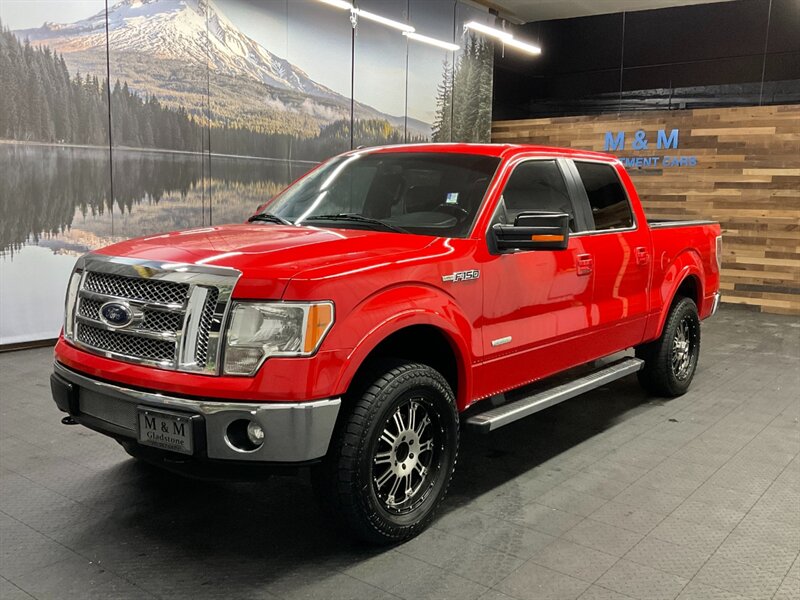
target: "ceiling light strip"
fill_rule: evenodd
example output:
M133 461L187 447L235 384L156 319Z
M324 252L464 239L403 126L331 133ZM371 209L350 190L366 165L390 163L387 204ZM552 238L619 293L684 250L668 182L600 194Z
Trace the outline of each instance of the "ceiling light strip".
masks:
M351 3L344 0L317 0L323 3L331 6L345 10L353 10L354 7Z
M352 3L345 0L317 0L320 2L330 6L344 10L349 10L352 14L363 18L398 30L410 39L452 51L456 51L461 49L460 45L416 33L414 27L409 24L396 21L362 9L354 7ZM518 40L509 32L474 21L470 21L464 25L464 29L469 29L500 40L503 44L531 54L537 55L541 54L541 47Z
M534 55L538 55L542 52L540 47L535 45L520 41L514 38L512 34L506 31L485 25L475 21L470 21L464 25L465 29L469 29L500 40L504 45L512 47Z
M542 51L540 47L530 44L514 39L508 40L503 40L503 44L535 55L539 55Z
M412 32L404 32L402 33L410 39L448 50L453 51L461 50L459 45L416 33Z
M384 25L407 33L411 33L415 32L415 28L413 26L403 23L357 8L352 11L357 15L365 19L379 23Z
M485 25L474 21L470 21L464 25L464 27L501 40L509 40L513 39L513 35L511 33Z

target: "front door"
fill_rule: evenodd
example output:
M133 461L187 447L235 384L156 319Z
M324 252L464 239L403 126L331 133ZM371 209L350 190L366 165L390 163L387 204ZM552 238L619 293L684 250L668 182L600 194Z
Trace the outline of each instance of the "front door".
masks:
M482 366L481 388L484 395L501 391L491 387L501 379L507 387L517 386L567 367L582 353L567 348L570 339L584 332L589 325L593 275L591 269L580 268L585 251L582 238L575 237L566 250L533 250L491 255L482 269L481 279L484 286L484 317L481 329L486 362ZM527 159L515 165L504 188L493 222L513 224L516 216L525 211L565 212L571 215L570 228L572 233L583 229L583 217L576 214L562 171L562 162L552 159Z

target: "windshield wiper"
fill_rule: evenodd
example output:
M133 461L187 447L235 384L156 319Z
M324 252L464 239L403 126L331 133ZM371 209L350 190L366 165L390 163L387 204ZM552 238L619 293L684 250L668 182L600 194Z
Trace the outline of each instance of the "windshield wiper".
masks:
M350 213L338 213L340 214L318 215L308 216L304 221L328 220L329 221L350 221L379 226L387 230L400 233L409 233L408 230L398 226L392 225L383 221L358 214Z
M247 222L268 222L277 224L288 225L293 225L293 223L277 215L270 213L260 213L250 217Z

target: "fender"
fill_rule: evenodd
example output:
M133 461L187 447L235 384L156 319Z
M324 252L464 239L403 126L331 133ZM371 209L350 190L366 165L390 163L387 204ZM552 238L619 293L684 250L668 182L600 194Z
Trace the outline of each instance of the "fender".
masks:
M359 340L354 346L344 362L335 387L337 394L343 394L348 388L361 365L378 345L393 333L414 325L426 325L436 327L449 342L455 355L458 369L458 385L457 404L460 410L464 410L471 395L472 385L471 364L468 357L472 355L472 325L452 298L439 290L423 284L389 287L371 296L354 308L340 325L351 330L354 338ZM399 312L396 308L401 301L408 305L409 298L413 298L412 307Z
M698 310L702 315L704 298L702 284L705 278L702 260L698 253L692 249L684 249L667 264L662 271L661 286L652 290L652 301L654 306L660 307L659 312L656 319L652 319L653 327L648 322L648 330L647 341L660 337L672 303L680 286L685 282L688 277L694 277L698 292Z

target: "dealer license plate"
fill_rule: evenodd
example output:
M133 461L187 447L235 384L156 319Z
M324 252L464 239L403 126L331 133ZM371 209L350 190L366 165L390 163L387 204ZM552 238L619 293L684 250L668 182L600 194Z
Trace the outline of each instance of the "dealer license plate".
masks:
M193 437L192 424L190 417L173 413L158 411L142 407L138 407L138 441L142 444L184 454L193 454Z

